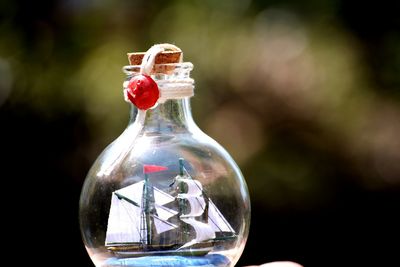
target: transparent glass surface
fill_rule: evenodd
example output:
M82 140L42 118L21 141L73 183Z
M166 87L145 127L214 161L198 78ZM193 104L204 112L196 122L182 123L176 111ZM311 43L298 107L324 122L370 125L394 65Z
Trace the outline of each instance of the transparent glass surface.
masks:
M199 129L192 119L189 98L169 100L147 111L143 120L138 118L140 112L132 106L131 119L125 131L111 144L107 147L94 163L87 176L82 190L80 202L80 222L84 243L91 258L96 266L234 266L243 251L248 234L250 219L250 202L246 184L238 167L226 150ZM159 72L151 76L155 81L189 77L192 67L190 63L155 65ZM139 70L138 66L129 66L125 68L129 80Z

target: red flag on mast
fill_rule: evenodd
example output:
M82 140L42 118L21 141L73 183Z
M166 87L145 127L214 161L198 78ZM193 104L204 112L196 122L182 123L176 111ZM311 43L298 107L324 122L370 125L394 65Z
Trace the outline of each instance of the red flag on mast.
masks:
M144 165L143 167L143 171L145 174L148 173L158 172L160 171L167 170L168 168L164 166L152 165Z

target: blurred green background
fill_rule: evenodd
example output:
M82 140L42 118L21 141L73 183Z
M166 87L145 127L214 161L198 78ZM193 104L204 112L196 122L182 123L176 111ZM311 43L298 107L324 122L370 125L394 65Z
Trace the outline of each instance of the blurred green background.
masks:
M225 147L239 164L247 180L252 200L252 223L248 244L238 266L263 263L275 260L294 260L306 266L395 266L399 255L400 145L400 3L395 1L293 0L194 1L62 0L30 1L0 1L0 115L3 189L6 193L3 203L14 237L7 240L7 252L18 250L35 255L25 261L40 262L42 266L66 265L71 266L92 266L81 241L78 224L78 199L85 175L98 154L127 127L129 107L122 98L123 66L127 64L126 52L145 51L154 43L169 42L178 45L184 52L184 58L195 66L192 76L196 81L196 95L192 100L193 115L201 128Z

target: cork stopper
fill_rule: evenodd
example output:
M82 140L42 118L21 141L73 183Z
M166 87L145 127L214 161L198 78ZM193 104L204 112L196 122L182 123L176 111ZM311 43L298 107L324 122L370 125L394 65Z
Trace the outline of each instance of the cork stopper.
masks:
M176 51L166 51L161 53L160 53L156 56L155 60L155 64L162 64L179 63L180 55L181 57L182 52ZM130 65L141 65L143 57L144 57L145 53L143 52L139 52L137 53L128 53L128 58Z

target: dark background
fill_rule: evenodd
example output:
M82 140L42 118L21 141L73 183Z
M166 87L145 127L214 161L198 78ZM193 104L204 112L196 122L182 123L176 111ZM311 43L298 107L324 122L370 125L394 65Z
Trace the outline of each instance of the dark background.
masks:
M263 263L276 260L294 260L305 266L399 266L400 139L400 5L395 1L313 1L134 1L67 1L18 1L0 1L0 125L1 133L3 220L7 225L3 230L3 253L18 254L10 260L21 264L92 266L81 240L78 222L78 204L81 187L87 172L97 156L125 127L128 119L128 107L122 100L121 85L124 78L120 68L127 63L126 52L147 50L153 43L170 42L182 47L186 59L194 64L193 76L196 80L196 96L192 101L194 116L200 127L226 147L237 161L247 181L252 199L252 222L248 243L238 266Z

